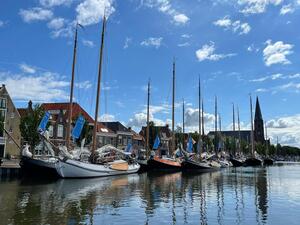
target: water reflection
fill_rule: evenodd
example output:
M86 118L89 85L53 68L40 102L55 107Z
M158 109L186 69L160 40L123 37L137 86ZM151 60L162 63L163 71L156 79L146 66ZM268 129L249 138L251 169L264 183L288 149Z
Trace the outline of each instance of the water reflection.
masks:
M289 167L256 168L234 168L218 172L197 175L177 173L167 174L148 173L106 178L83 180L60 180L49 182L44 182L26 179L0 182L0 224L109 224L269 224L278 224L276 210L280 209L285 200L292 201L288 197L277 191L278 179L278 174L284 174L284 170ZM300 193L296 191L293 196L293 203L299 207ZM299 178L300 166L294 164L295 179ZM287 186L284 179L280 178L281 185ZM298 217L298 214L293 215L287 210L290 216ZM273 204L270 205L270 198ZM269 213L270 209L273 213Z

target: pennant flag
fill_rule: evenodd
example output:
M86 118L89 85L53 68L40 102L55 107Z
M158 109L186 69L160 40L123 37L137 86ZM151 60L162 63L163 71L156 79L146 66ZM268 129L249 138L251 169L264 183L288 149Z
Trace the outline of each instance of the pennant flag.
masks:
M42 133L43 132L46 130L46 127L50 117L50 113L47 111L46 111L44 116L41 121L38 127L38 132Z
M131 152L132 144L130 143L128 143L127 148L126 146L125 152Z
M72 131L72 137L76 139L78 139L80 137L85 121L84 117L81 115L80 115L77 120L75 124L75 126Z
M154 143L153 148L154 150L158 149L158 148L160 144L160 140L158 135L157 135L155 140Z
M189 153L190 151L190 153L193 152L193 141L192 137L189 137L187 149Z

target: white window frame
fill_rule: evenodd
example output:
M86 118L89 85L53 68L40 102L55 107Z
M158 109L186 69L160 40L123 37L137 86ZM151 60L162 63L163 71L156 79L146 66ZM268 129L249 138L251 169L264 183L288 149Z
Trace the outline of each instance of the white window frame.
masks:
M58 124L57 129L57 138L63 138L64 136L64 126L62 124Z

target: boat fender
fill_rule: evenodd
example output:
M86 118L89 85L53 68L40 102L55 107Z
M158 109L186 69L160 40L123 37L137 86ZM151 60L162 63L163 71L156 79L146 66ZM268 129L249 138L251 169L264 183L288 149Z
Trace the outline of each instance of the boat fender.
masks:
M32 154L29 150L29 147L31 147L27 144L26 144L23 149L22 152L22 156L26 156L27 157L32 158L33 155Z

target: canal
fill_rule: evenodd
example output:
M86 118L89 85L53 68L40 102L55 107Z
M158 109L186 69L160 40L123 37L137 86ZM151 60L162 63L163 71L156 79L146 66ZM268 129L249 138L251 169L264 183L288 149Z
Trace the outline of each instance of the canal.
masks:
M278 163L272 167L248 168L231 168L212 173L196 174L188 174L176 173L168 174L150 173L136 174L125 176L91 179L44 180L31 178L11 179L2 179L0 183L0 225L5 225L9 224L18 225L24 224L29 225L51 224L56 225L66 224L70 225L81 224L127 224L131 225L148 224L221 224L227 225L240 224L270 224L275 225L285 224L289 225L299 224L300 218L300 163Z

